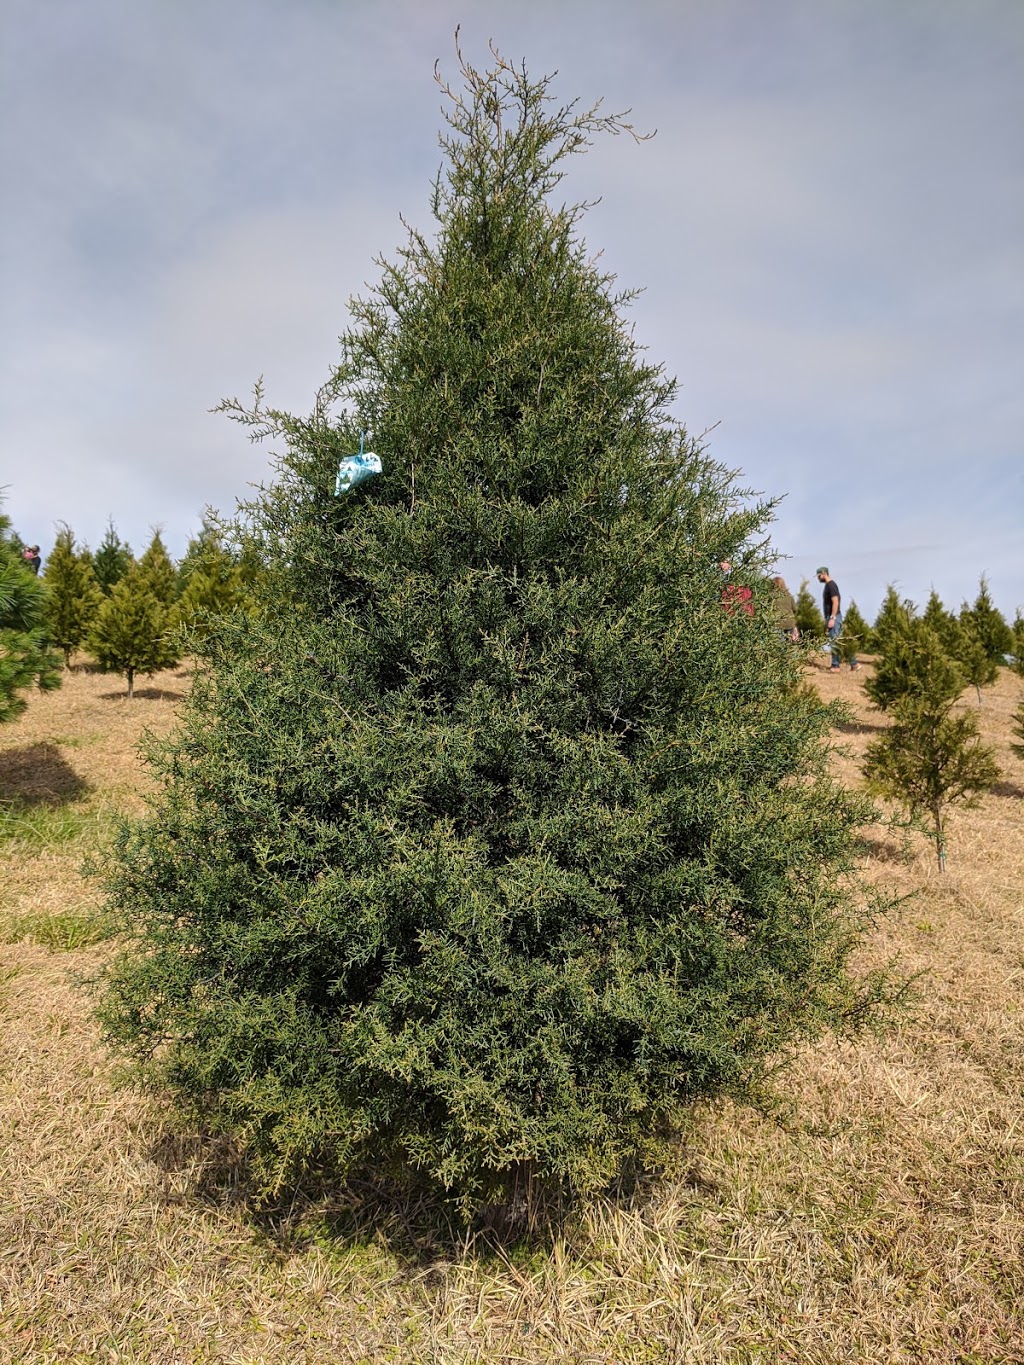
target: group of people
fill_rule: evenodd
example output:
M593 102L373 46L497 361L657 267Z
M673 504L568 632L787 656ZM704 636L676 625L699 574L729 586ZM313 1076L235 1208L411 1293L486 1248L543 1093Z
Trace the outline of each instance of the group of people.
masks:
M841 670L842 658L838 643L842 628L842 601L840 591L827 566L821 566L816 571L816 577L823 586L822 603L832 670ZM777 575L770 579L773 591L775 619L783 638L795 642L800 638L795 601L783 578ZM750 616L754 614L753 590L747 585L726 580L722 593L723 604L730 613L738 609ZM732 570L731 562L723 559L719 566L724 578L728 580ZM856 658L851 656L849 667L855 672L860 666Z

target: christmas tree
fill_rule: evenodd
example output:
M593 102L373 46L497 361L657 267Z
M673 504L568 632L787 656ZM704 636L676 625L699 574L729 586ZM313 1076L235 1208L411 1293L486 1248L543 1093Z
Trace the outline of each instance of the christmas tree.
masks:
M129 545L121 540L111 518L108 523L103 539L93 557L93 568L98 582L105 595L109 594L114 585L124 577L133 563L133 556Z
M415 1171L472 1208L525 1175L581 1193L601 1187L698 1096L754 1094L791 1045L841 1021L870 1017L875 994L845 970L858 933L848 878L861 807L828 777L829 710L797 686L798 668L767 611L725 612L719 564L759 541L771 508L753 505L668 412L675 388L642 354L622 316L625 303L578 234L582 210L557 201L566 159L623 120L552 101L550 84L499 58L483 73L462 62L463 88L447 88L446 168L434 187L435 234L414 232L369 299L355 301L339 364L307 418L231 401L226 410L281 445L278 481L246 510L245 532L271 583L263 612L222 625L200 649L204 660L178 735L153 756L161 784L149 821L125 830L108 881L131 941L110 972L103 1014L108 1038L136 1059L138 1072L244 1142L262 1187L275 1190L310 1168ZM363 434L384 472L355 486L345 477Z
M140 561L114 587L99 609L89 637L89 645L102 669L122 673L126 678L129 701L134 698L134 684L136 673L149 674L174 665L180 658L175 638L178 621L176 612L163 604L154 591L151 577Z
M94 572L92 558L87 550L76 550L72 530L65 525L59 529L53 549L48 558L44 578L47 593L46 628L49 640L63 651L65 668L69 666L71 653L80 647L87 637L104 598Z
M7 516L0 511L0 724L16 718L26 707L25 690L34 684L46 690L60 685L59 659L47 647L45 635L46 592L43 585L22 561L22 543L12 530Z

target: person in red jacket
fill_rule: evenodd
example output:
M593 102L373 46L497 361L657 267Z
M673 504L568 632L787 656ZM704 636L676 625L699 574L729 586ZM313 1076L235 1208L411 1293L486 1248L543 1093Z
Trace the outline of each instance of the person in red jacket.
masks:
M750 617L754 616L753 590L747 585L726 581L723 587L721 596L722 604L726 611L732 614L738 607ZM719 566L724 579L728 580L732 570L731 560L722 560Z

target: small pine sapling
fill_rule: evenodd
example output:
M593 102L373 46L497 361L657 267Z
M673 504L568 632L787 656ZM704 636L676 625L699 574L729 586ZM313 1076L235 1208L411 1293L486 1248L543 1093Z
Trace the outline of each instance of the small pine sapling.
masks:
M24 711L26 705L25 690L34 685L45 691L59 686L61 681L59 657L48 648L45 631L46 593L44 585L24 564L21 553L23 545L11 529L9 519L0 512L0 723L10 722Z
M63 651L64 667L69 668L71 655L87 638L103 600L103 594L95 575L92 558L87 550L76 551L73 532L69 526L62 525L58 531L53 549L49 555L43 580L47 592L46 615L46 630L50 642Z
M120 538L110 517L103 539L93 556L93 567L96 578L104 595L109 595L114 585L124 577L134 561L130 546Z
M140 574L139 581L145 581L160 604L165 608L170 608L176 600L178 593L178 576L175 566L164 545L159 530L155 529L150 543L138 562Z
M89 645L102 669L123 674L126 678L129 700L134 699L134 684L136 673L149 674L176 664L180 656L175 640L178 615L156 597L150 577L139 563L133 566L125 577L116 584L98 611L89 639Z
M837 644L841 661L851 664L858 654L872 651L873 632L861 613L855 601L851 601L848 608L844 608L842 628Z
M907 621L903 630L890 630L888 646L877 671L864 687L879 708L891 712L892 724L868 747L863 770L872 790L907 807L912 817L923 813L930 817L940 871L946 871L945 810L951 805L971 805L999 779L992 749L980 742L976 718L970 712L955 714L953 710L965 679L960 665L947 656L936 632L919 620Z
M819 642L824 640L825 636L824 622L819 602L815 598L809 587L807 579L801 581L796 600L796 620L801 639L810 642Z
M1012 627L1013 637L1013 660L1012 665L1013 671L1019 675L1024 676L1024 613L1018 608Z
M972 606L968 606L966 602L962 605L960 616L961 624L973 629L987 657L997 666L1004 663L1007 655L1012 655L1014 647L1014 635L1004 618L993 603L986 576L981 575L978 594Z
M910 621L916 618L916 607L910 599L901 599L894 585L889 584L883 602L872 628L873 639L876 652L884 654L890 634L902 634Z
M1019 744L1011 742L1011 750L1020 757L1024 759L1024 698L1022 698L1013 716L1012 733L1023 742Z

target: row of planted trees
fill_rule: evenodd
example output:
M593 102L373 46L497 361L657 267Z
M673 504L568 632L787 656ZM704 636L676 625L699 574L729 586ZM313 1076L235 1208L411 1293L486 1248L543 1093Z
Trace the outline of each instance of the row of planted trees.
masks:
M983 687L995 683L1000 665L1009 662L1016 672L1024 674L1024 632L1019 612L1012 629L993 605L984 576L973 607L964 604L958 617L947 610L933 590L923 613L890 587L871 633L858 630L848 649L867 645L876 655L876 666L864 689L876 708L889 716L890 724L868 747L863 771L874 791L901 804L912 817L926 819L934 841L940 871L946 868L945 814L950 805L971 805L1001 777L993 748L981 741L976 713L958 705L965 688L973 685L980 707ZM1024 701L1015 714L1014 733L1024 740ZM1024 756L1024 746L1013 744L1014 750Z
M45 628L49 643L63 652L65 667L77 649L88 648L101 666L126 676L129 697L133 697L135 676L173 666L180 657L185 637L201 638L217 617L252 606L258 567L230 549L215 525L206 521L179 564L175 566L157 530L142 556L136 558L111 523L97 552L76 545L72 528L61 526L47 562L43 582L45 590Z
M887 637L900 626L907 614L919 619L936 632L946 654L959 664L968 683L977 689L980 703L981 688L994 682L998 665L1007 661L1024 673L1024 617L1019 607L1011 626L993 602L986 578L982 575L974 603L962 602L959 614L946 609L935 589L931 593L923 613L919 613L914 604L900 597L895 587L890 585L873 625L868 623L854 601L843 608L843 629L837 645L842 657L847 660L860 653L879 654ZM819 603L804 579L796 600L797 624L803 639L824 639L823 619Z

